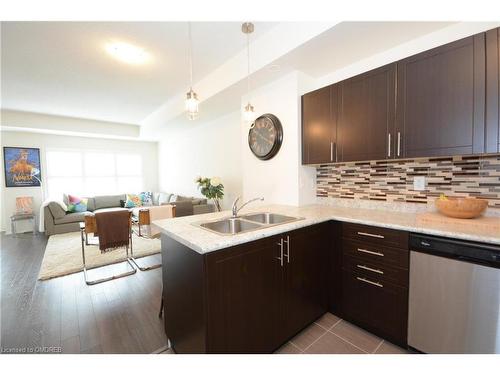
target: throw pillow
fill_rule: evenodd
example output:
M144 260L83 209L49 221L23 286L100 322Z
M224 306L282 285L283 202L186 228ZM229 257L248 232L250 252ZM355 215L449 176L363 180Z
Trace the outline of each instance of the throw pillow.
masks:
M69 212L83 212L87 211L87 205L88 199L86 198L82 198L70 195L68 195L68 204L67 208Z
M158 196L158 205L161 205L168 204L172 195L173 194L165 193L159 193Z
M153 193L151 192L141 192L140 195L142 202L143 205L146 206L152 206L153 204Z
M142 201L140 195L132 194L127 194L126 197L125 208L130 208L142 206Z
M172 195L170 199L170 201L171 203L183 201L189 201L193 198L189 197L180 195Z

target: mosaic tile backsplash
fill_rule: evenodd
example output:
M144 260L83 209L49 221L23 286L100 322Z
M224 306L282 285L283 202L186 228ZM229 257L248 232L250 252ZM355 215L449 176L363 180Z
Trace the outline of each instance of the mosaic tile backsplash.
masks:
M440 157L397 160L355 162L319 165L317 169L317 197L339 198L394 202L429 203L443 193L448 196L467 196L488 199L490 208L500 208L500 154L493 155ZM415 176L426 176L426 191L413 191L413 180Z

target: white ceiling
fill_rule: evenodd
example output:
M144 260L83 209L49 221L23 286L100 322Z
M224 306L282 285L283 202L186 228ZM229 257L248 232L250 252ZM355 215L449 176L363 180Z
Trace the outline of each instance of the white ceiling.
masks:
M330 73L343 68L358 61L395 47L411 40L450 26L454 22L342 22L313 38L272 62L252 75L252 86L257 87L273 81L293 71L298 70L319 81ZM241 105L241 95L246 93L246 80L233 83L231 87L221 90L215 95L202 102L200 108L199 122L208 122L230 112L239 110ZM190 126L197 126L196 122L189 121L183 112L169 122L168 131L183 130Z
M315 78L320 77L360 60L389 49L413 39L438 30L453 24L453 22L342 22L276 61L280 67L292 67Z
M9 109L107 121L137 124L174 94L188 89L189 81L187 50L187 23L171 22L1 22L1 58L2 108ZM246 47L246 37L240 32L241 22L201 22L192 24L194 67L194 82L199 80ZM154 57L148 65L126 65L111 58L103 49L103 44L115 40L128 42L143 48ZM257 23L252 38L256 39L278 23Z
M167 121L170 125L179 124L181 129L189 125L182 110L182 104L172 99L184 94L188 87L189 74L187 66L187 23L155 22L2 22L2 108L108 121L138 124L161 106L172 100L179 113L171 118L161 115L159 121L163 127ZM251 74L253 87L263 85L293 70L298 70L319 81L332 72L422 36L449 27L453 22L342 22L328 27L294 46L289 51L268 59L269 63ZM211 75L219 77L211 80L210 89L214 93L198 92L202 98L199 122L212 120L218 116L239 109L241 96L246 91L245 70L240 78L234 76L231 84L219 78L232 75L235 69L226 63L245 49L246 41L240 30L240 22L193 23L194 59L194 81L200 81ZM284 43L280 28L291 31L287 40L297 37L295 30L307 31L314 23L257 23L252 38L270 42L259 45L260 55L253 51L254 61L266 54L262 49L278 50L276 43ZM125 65L109 57L103 50L103 44L110 40L126 41L142 47L154 56L152 63L144 66ZM268 69L272 66L279 66L278 70Z

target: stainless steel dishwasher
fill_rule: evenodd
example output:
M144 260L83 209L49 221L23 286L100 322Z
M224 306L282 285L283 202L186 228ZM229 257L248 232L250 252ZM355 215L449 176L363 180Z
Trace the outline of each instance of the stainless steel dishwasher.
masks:
M410 234L410 273L409 296L408 346L425 353L500 353L500 246L488 245L471 242L454 240L431 236Z

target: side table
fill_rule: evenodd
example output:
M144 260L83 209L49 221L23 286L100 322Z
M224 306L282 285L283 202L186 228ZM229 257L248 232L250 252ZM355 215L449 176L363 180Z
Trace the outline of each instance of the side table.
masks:
M33 230L33 235L37 235L36 224L36 217L34 213L17 213L10 216L11 224L11 228L12 234L13 236L17 236L17 222L25 220L32 220Z

